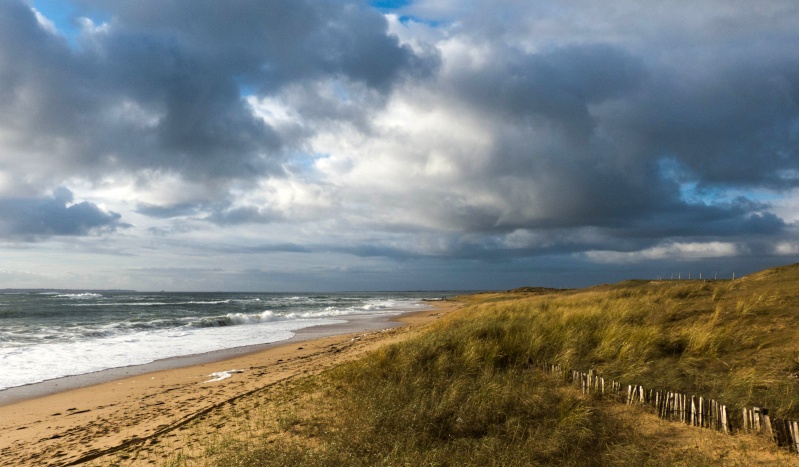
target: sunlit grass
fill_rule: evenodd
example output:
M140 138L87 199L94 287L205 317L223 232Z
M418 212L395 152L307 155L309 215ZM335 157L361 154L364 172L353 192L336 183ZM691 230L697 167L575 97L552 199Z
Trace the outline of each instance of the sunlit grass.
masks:
M654 439L638 433L635 418L614 415L617 406L609 401L581 395L575 388L539 371L537 364L548 362L580 370L593 369L611 379L717 399L733 407L750 406L768 407L775 416L799 419L799 319L799 268L793 266L763 272L737 281L633 281L575 291L521 291L460 297L465 306L413 340L380 349L361 360L339 366L300 385L285 400L304 401L273 419L246 424L257 427L249 434L237 432L207 446L205 455L192 461L216 465L610 465L682 463L686 465L712 465L728 454L699 450L650 449ZM179 466L191 464L186 458L174 458ZM257 419L257 411L236 416ZM260 435L268 424L272 437ZM747 460L746 452L732 457Z

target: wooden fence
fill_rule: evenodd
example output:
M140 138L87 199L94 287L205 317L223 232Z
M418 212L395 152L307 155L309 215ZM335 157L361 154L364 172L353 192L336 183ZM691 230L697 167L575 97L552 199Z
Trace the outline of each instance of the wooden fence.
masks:
M730 434L736 431L761 434L775 440L779 446L786 447L795 453L799 453L799 422L785 419L771 418L767 408L754 407L741 409L741 418L731 416L727 406L716 400L664 390L646 389L640 385L624 385L616 381L607 381L593 370L586 372L567 370L556 364L543 364L543 368L546 372L559 375L566 381L572 383L579 383L581 390L584 394L610 395L619 398L628 405L641 404L650 406L660 418L715 430Z

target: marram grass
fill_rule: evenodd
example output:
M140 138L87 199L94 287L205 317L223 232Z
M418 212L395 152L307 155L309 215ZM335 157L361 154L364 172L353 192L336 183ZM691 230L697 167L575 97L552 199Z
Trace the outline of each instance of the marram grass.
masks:
M744 451L732 455L699 449L653 448L663 443L641 432L634 418L619 414L619 404L579 394L575 388L539 371L536 364L548 362L580 370L594 369L609 379L714 398L733 407L752 406L768 407L776 417L799 418L799 267L791 266L761 272L735 281L634 281L573 291L516 291L460 297L465 306L412 340L386 347L358 361L339 366L300 385L290 397L307 401L302 411L277 424L285 436L269 441L240 437L197 462L218 465L711 465L724 458L727 465L750 464Z

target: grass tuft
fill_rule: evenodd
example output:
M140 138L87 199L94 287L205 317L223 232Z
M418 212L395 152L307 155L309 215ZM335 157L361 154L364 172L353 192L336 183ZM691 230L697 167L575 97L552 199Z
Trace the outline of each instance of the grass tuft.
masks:
M270 423L260 422L261 427L271 426L279 435L217 442L205 457L209 465L713 465L748 465L766 450L786 464L795 460L774 454L773 447L753 443L742 437L716 439L707 429L701 442L692 438L695 429L645 419L647 414L597 398L585 396L556 378L538 371L535 363L549 362L581 370L595 369L609 379L718 399L733 407L750 406L769 407L773 416L799 419L799 328L795 309L799 311L799 266L790 266L733 281L632 281L580 290L558 291L533 288L460 297L465 308L450 315L416 338L380 349L359 361L348 363L306 381L288 398L304 405L286 409ZM688 448L670 439L688 440Z

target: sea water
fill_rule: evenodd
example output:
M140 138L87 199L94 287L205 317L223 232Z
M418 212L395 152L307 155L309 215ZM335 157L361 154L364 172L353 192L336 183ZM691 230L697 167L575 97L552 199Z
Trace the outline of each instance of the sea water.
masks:
M162 359L285 340L291 338L297 330L312 326L342 323L356 316L373 315L387 316L426 307L422 300L441 297L439 292L302 294L234 293L46 292L0 293L0 390L67 376L78 375L113 368L144 364Z

